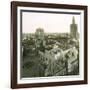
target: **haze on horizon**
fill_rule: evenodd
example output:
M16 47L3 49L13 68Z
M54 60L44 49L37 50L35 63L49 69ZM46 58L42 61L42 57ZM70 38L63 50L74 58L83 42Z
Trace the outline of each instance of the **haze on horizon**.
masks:
M24 12L22 16L23 16L22 21L22 33L35 33L36 29L39 28L43 28L45 33L63 33L70 32L70 25L72 22L72 20L73 16L75 17L75 22L78 26L78 32L80 32L80 15L73 15L70 14L71 15L67 14L57 14L43 13L33 13L29 12L31 13L25 12Z

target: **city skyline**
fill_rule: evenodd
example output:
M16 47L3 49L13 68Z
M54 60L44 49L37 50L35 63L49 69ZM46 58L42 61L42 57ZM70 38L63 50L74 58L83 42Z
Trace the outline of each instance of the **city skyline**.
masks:
M22 29L22 33L35 33L36 29L39 28L43 28L46 34L47 33L69 33L70 31L70 24L72 24L72 19L74 15L75 19L75 24L79 25L78 26L78 31L80 34L80 15L75 15L61 14L53 14L39 13L28 13L26 12L21 15L23 15L22 22L23 26Z

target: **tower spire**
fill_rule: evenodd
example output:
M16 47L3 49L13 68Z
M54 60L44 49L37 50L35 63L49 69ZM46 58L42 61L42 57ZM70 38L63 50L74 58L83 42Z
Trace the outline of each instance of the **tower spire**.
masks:
M72 24L70 26L71 31L70 29L71 37L77 39L78 37L77 24L75 22L75 17L73 15L72 20Z
M75 17L73 15L72 24L75 24Z

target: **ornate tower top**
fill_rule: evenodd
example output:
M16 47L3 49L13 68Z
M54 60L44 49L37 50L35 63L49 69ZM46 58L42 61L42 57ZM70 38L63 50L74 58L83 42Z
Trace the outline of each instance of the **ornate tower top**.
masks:
M78 37L77 24L75 22L75 17L73 15L72 20L72 24L70 26L70 31L71 37L77 39Z
M72 24L75 24L75 17L73 15Z

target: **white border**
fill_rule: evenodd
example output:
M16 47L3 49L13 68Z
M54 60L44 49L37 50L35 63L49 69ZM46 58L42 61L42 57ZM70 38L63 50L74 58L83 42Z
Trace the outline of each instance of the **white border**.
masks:
M48 8L50 9L44 8L40 8L26 7L18 7L17 10L17 82L18 84L33 83L37 83L52 82L58 82L67 81L71 81L84 80L84 57L81 56L84 56L84 47L83 49L84 45L84 40L83 42L84 38L84 26L83 28L84 22L84 17L83 19L84 15L84 11L82 10L77 10L63 9L52 9ZM21 79L20 76L20 36L21 38L20 33L20 12L21 8L23 10L36 10L51 11L59 11L60 12L61 11L66 12L64 11L71 12L80 12L81 14L81 22L80 37L80 75L74 76L63 76L49 77L43 77L39 78L41 77L33 78L25 78Z

